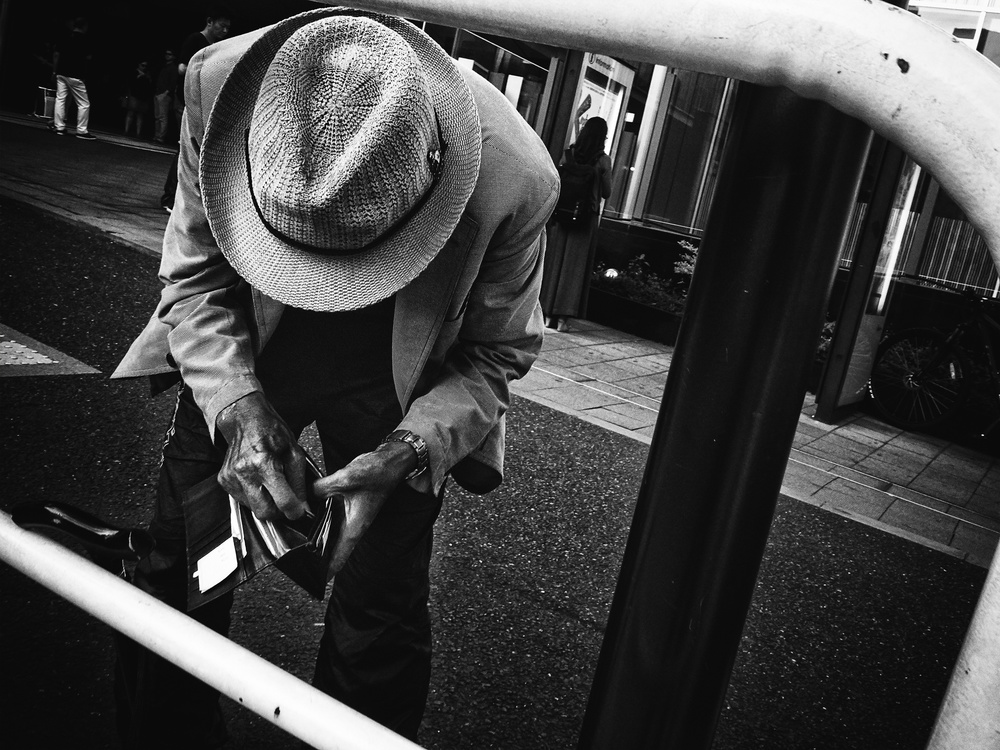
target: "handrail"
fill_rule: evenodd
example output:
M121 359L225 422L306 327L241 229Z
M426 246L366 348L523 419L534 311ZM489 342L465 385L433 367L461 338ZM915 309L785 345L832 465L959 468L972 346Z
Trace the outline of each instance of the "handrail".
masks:
M994 558L961 650L952 672L952 678L940 709L935 727L928 744L928 750L1000 750L1000 719L998 719L997 698L1000 694L1000 552Z
M861 121L897 145L931 173L959 205L987 243L996 268L1000 271L1000 68L953 37L897 7L873 0L753 0L651 0L609 4L604 0L505 0L364 0L351 6L574 49L605 53L734 78L768 86L783 86L804 97L821 100ZM1000 688L1000 553L994 560L940 714L932 743L934 750L969 747L974 734L990 743L981 747L1000 747L1000 718L994 699Z
M286 672L53 541L16 525L8 513L0 511L0 558L29 577L149 649L298 738L321 750L411 750L420 747Z
M589 52L600 52L730 77L769 86L783 86L806 98L819 99L860 120L905 150L913 159L930 171L960 206L988 244L995 264L1000 271L1000 68L964 44L912 14L885 3L871 0L654 0L608 3L604 0L504 0L352 0L351 6Z

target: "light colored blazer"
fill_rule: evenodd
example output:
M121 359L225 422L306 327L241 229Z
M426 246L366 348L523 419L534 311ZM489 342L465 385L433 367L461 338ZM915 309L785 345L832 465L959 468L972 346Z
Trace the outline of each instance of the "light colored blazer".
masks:
M558 198L559 177L542 142L499 91L475 73L463 71L480 113L483 144L479 180L455 232L426 270L396 295L392 358L395 387L404 416L399 426L425 438L431 470L415 480L417 490L439 491L449 473L463 486L475 492L488 492L503 480L504 414L510 402L509 382L526 374L541 347L544 325L538 300L544 248L544 226ZM254 373L254 360L275 330L284 306L248 286L225 261L208 227L198 181L198 159L207 117L228 71L263 29L212 45L196 55L188 66L175 207L167 226L159 275L164 286L155 312L112 376L117 379L178 371L193 393L213 435L217 413L248 393L263 390Z

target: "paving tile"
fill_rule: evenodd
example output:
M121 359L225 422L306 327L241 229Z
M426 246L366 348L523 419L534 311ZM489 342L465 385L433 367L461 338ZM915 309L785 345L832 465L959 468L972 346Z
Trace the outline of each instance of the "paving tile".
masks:
M964 477L935 470L933 462L907 485L910 488L956 505L965 506L978 486L978 482Z
M624 367L615 362L600 362L591 364L582 365L572 368L574 370L599 381L610 383L615 383L627 379L635 377L642 373L638 373L633 369L628 367Z
M616 398L607 394L580 384L573 384L565 386L537 391L538 394L556 403L572 409L585 410L620 402Z
M43 375L67 375L98 374L99 370L93 368L55 349L9 327L0 324L0 377L27 377Z
M879 519L884 523L906 530L931 540L944 544L949 544L958 524L957 520L949 516L897 498Z
M850 466L855 465L870 455L873 450L873 446L863 444L855 440L836 433L831 433L817 439L804 448L805 452L824 455L833 461Z
M874 449L882 446L889 441L890 438L862 426L860 427L853 423L840 426L836 431L836 435L853 441L860 445Z
M802 451L792 450L789 457L788 465L795 463L802 464L823 470L829 472L834 464L824 457L803 452Z
M823 501L815 496L818 491L835 479L828 473L819 468L796 462L788 462L781 486L783 494L814 504L819 504Z
M929 436L902 432L895 437L890 441L890 445L928 458L932 458L940 454L948 445L947 441Z
M543 358L549 353L560 350L578 347L580 342L563 336L558 336L547 331L544 338L542 347L539 357Z
M987 451L980 450L962 445L950 444L946 447L946 452L955 456L969 458L973 460L985 460L992 463L993 458L989 455Z
M805 435L798 431L797 430L793 438L792 448L800 448L805 445L813 441L816 438L809 436Z
M859 470L872 475L882 477L897 484L908 485L923 469L926 464L925 458L908 451L889 444L879 449L858 463L855 467Z
M560 332L547 328L545 332L545 338L560 342L565 345L577 346L575 347L590 345L594 340L594 332L582 330L572 331L564 331Z
M647 355L649 356L631 357L615 361L616 365L631 367L637 374L641 373L646 374L665 373L669 370L670 364L670 357L662 355Z
M860 416L846 425L853 432L858 433L878 439L882 442L888 442L901 434L901 430L889 426L883 423L865 416Z
M959 523L953 535L950 546L963 551L967 553L966 560L981 567L988 568L997 548L1000 535L996 532L980 528L964 523Z
M996 533L1000 533L1000 517L995 517L985 516L973 511L963 508L954 506L949 509L948 513L961 521L965 521L973 525L985 528Z
M614 404L587 410L587 414L591 416L625 428L629 430L636 430L646 427L654 426L657 417L656 413L627 404Z
M533 368L522 378L512 382L511 387L512 391L516 393L521 393L530 392L542 389L557 387L566 382L565 379L551 373L545 371L539 368Z
M654 425L647 428L643 428L635 432L640 435L648 439L652 439L655 428L655 425Z
M981 455L964 451L956 451L952 446L932 459L928 467L929 470L955 477L960 477L978 483L985 477L990 468L990 459Z
M800 432L807 436L818 438L831 433L837 428L833 425L828 425L804 416L800 415L797 427L797 432Z
M633 404L638 407L648 411L654 416L659 413L661 400L651 398L619 386L599 381L594 381L586 384L590 387L614 397L624 403Z
M1000 526L1000 459L952 445L941 439L900 431L866 414L855 414L833 425L814 420L815 397L808 393L804 398L781 490L787 495L979 564L987 564ZM537 364L525 378L512 384L512 391L649 445L653 434L674 349L581 320L573 320L569 332L548 332Z
M894 492L898 489L898 485L882 477L869 474L850 467L838 464L831 463L830 473L860 485L874 489L883 492Z
M647 375L621 381L617 384L623 388L652 398L661 399L663 395L666 382L666 373L661 374Z
M571 367L603 361L604 361L600 354L594 350L594 347L584 346L557 350L546 353L545 362L552 363L566 367Z
M863 516L873 519L879 519L896 500L889 495L869 487L865 487L841 478L836 478L815 493L815 497L822 502L822 508L834 508L840 511Z
M969 510L991 518L996 518L1000 519L1000 491L990 488L981 485L973 494L964 507Z
M547 361L542 363L536 363L532 368L531 372L538 371L557 376L565 381L576 382L585 382L593 379L571 368Z
M964 510L959 506L912 488L900 485L892 484L891 489L885 490L891 494L919 505L921 505L937 511L951 515L955 515Z
M902 434L903 431L882 421L863 413L859 413L853 420L854 424L859 427L865 427L877 432L891 434L895 436Z
M994 489L1000 491L1000 463L993 462L981 482L981 487Z
M603 354L618 359L640 358L650 356L658 356L665 359L668 366L673 353L674 348L640 340L628 342L616 342L599 345Z

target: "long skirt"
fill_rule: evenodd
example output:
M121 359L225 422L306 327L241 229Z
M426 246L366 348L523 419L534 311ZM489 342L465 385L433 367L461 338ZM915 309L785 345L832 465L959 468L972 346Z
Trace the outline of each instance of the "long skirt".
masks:
M598 215L594 215L582 228L568 228L554 220L548 225L542 286L540 298L545 316L572 317L585 317L589 290L589 277L593 265L597 242Z

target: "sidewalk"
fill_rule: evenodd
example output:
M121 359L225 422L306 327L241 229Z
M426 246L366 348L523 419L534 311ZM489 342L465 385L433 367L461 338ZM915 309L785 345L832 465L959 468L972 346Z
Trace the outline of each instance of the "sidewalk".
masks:
M812 419L814 407L811 395L805 400L781 490L786 495L987 568L1000 538L1000 459L931 437L902 432L861 413L832 426ZM104 230L143 252L158 255L167 215L159 208L159 197L171 151L98 131L99 143L50 138L43 120L0 114L5 159L0 160L0 194L43 208L72 221ZM582 320L574 320L568 333L549 331L539 360L526 378L514 384L515 394L649 445L671 360L672 348ZM18 345L17 332L6 330L7 340L0 340L0 366L13 364L5 354ZM129 158L101 159L109 145L128 148Z
M1000 536L1000 460L933 437L903 432L864 414L856 414L833 426L814 420L814 397L806 396L781 490L785 495L988 568ZM541 356L527 377L513 385L518 395L645 443L650 443L674 349L583 320L573 320L569 332L548 331Z

